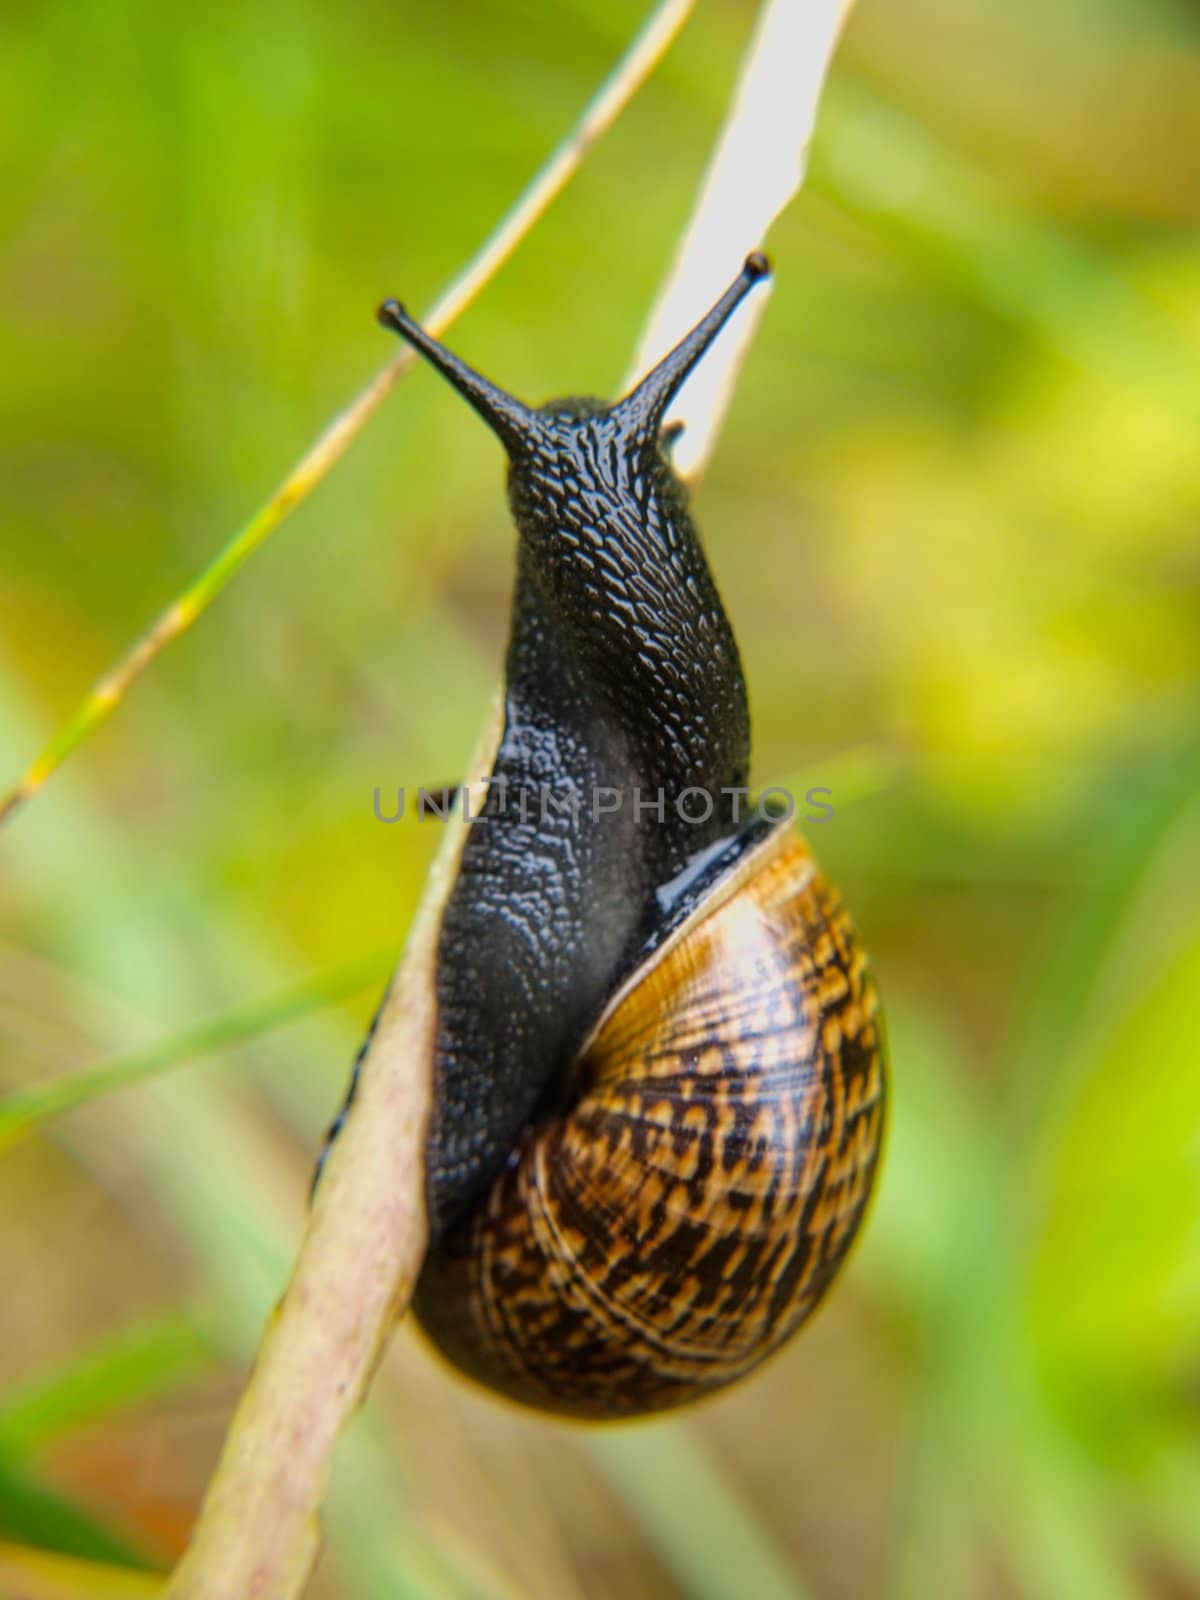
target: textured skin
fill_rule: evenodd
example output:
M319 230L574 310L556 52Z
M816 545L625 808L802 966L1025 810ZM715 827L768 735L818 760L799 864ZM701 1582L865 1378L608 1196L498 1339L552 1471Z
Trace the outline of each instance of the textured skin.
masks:
M726 899L713 898L608 1013L577 1064L575 1107L524 1135L516 1157L482 1204L444 1236L427 1263L415 1300L418 1317L447 1357L470 1375L516 1400L583 1418L604 1418L669 1408L720 1387L751 1370L795 1331L824 1294L860 1223L877 1166L884 1115L884 1063L876 992L848 919L799 837L785 833L753 856L747 881L726 884Z
M506 674L505 724L481 825L472 828L443 920L438 960L439 1025L435 1061L435 1112L429 1147L429 1209L438 1223L450 1218L499 1171L528 1120L562 1098L569 1064L584 1034L646 943L659 914L654 893L715 840L737 833L731 789L747 782L749 719L738 651L676 479L655 434L631 438L611 410L593 402L560 402L538 412L539 432L510 464L509 497L520 538ZM680 819L673 800L690 787L713 796L713 816L701 826ZM583 796L581 821L542 807L544 793ZM591 818L590 798L599 785L622 794L621 811ZM633 795L652 800L664 790L665 820L635 810Z

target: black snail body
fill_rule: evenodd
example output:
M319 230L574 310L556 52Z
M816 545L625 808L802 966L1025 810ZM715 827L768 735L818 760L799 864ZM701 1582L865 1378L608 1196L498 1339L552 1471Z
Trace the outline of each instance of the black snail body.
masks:
M748 806L749 720L739 654L659 430L669 401L768 263L756 254L708 316L619 404L566 399L532 411L495 389L426 336L393 301L379 317L423 352L486 419L509 453L508 495L519 539L501 732L486 793L443 907L437 955L434 1104L425 1157L432 1242L414 1302L419 1321L457 1366L511 1398L579 1417L625 1416L673 1406L719 1387L752 1368L802 1323L834 1275L860 1221L877 1163L883 1118L884 1067L875 989L847 918L797 835Z

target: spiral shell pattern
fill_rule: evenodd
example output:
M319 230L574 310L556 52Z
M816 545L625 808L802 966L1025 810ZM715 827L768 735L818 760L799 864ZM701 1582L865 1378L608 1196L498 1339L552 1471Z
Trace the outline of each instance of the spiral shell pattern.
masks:
M678 1405L741 1377L782 1344L812 1312L837 1272L862 1218L878 1162L884 1121L885 1065L878 1001L866 960L842 905L797 834L784 831L733 875L611 1002L577 1063L573 1104L565 1115L528 1131L509 1165L477 1207L447 1233L426 1264L416 1297L417 1316L445 1355L467 1373L513 1399L581 1418L628 1416Z

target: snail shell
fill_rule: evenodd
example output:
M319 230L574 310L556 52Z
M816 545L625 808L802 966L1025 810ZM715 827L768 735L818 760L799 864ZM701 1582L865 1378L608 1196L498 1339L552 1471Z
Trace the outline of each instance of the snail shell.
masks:
M846 914L799 835L777 831L717 888L612 1001L575 1064L572 1109L529 1131L483 1203L444 1235L427 1260L415 1303L419 1319L445 1355L461 1369L512 1399L587 1419L662 1410L718 1388L748 1372L792 1334L820 1301L856 1233L871 1187L883 1130L883 1067L876 991Z

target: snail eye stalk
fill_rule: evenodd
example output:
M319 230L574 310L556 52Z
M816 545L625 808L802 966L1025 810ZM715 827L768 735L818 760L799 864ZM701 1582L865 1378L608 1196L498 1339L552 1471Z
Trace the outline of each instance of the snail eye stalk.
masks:
M401 302L389 298L380 307L376 315L380 325L395 332L424 357L477 412L501 441L510 454L521 453L535 444L542 431L535 411L485 378L436 340L411 317Z
M704 317L612 410L630 433L643 439L656 437L666 409L694 368L709 349L734 312L755 285L770 275L770 263L763 252L754 252L747 258L739 275Z

